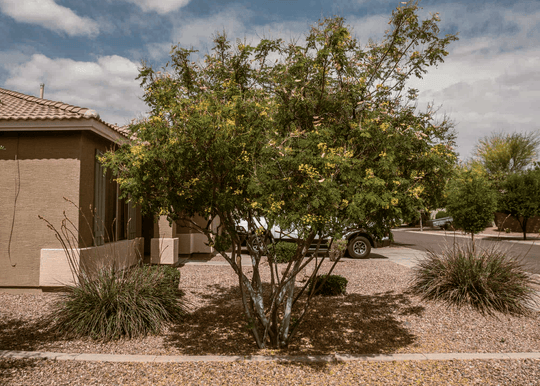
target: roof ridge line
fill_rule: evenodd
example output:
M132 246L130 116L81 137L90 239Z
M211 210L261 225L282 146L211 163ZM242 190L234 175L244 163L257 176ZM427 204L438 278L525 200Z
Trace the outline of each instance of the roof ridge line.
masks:
M50 106L84 116L84 113L88 110L92 110L92 109L69 104L64 102L59 101L55 101L43 98L39 98L31 95L26 94L11 90L8 90L0 87L0 93L3 92L14 97L45 106ZM76 112L72 111L71 109L80 109Z

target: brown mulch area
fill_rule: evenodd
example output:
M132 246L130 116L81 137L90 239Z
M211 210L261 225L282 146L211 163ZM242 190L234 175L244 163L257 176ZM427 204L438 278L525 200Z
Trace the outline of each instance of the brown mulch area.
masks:
M0 349L84 353L175 355L202 355L209 354L232 355L267 354L324 354L341 353L356 354L446 352L515 352L540 351L540 313L527 317L484 317L471 310L455 310L422 301L406 292L411 269L386 261L359 260L339 262L334 272L349 279L346 295L329 298L316 298L309 314L289 348L280 352L257 349L247 327L235 275L229 266L187 265L181 268L182 275L181 284L191 311L184 319L157 336L107 343L102 343L84 339L62 340L40 322L50 311L52 303L58 299L59 294L49 293L26 295L0 294ZM302 285L303 275L299 275L298 286Z

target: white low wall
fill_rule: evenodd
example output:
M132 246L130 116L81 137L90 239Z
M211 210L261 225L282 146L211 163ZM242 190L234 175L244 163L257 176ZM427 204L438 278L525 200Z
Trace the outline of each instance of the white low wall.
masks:
M178 263L179 238L152 238L151 241L151 264L168 264L172 265Z
M73 250L74 263L81 266L91 275L96 274L101 268L112 267L119 270L135 265L142 257L144 252L144 238L137 238L130 240L123 240L102 245L97 247L81 248ZM70 268L68 259L63 249L41 249L39 287L54 287L74 284L74 278Z
M207 236L201 233L188 233L186 234L177 234L179 241L179 254L207 253L214 253L214 248L207 245L208 241Z

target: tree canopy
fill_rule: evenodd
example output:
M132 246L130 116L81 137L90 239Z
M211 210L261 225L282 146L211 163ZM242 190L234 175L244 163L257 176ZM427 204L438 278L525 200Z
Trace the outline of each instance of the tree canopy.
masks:
M102 161L114 171L122 192L137 201L145 212L167 215L171 221L179 221L208 236L208 240L228 261L237 274L248 324L259 347L282 347L287 345L307 311L312 294L307 294L307 284L300 290L295 289L295 276L315 258L307 250L317 235L340 237L348 228L367 227L378 237L388 234L393 222L440 198L445 176L449 175L456 159L452 126L449 121L435 122L433 108L418 113L414 105L418 90L406 88L406 80L413 75L419 77L448 54L445 47L457 38L453 34L439 39L438 14L419 23L416 2L410 2L394 10L383 42L362 47L341 18L326 18L313 25L303 44L264 39L255 47L239 40L233 45L224 34L216 34L213 51L196 64L189 59L195 50L173 46L169 71L157 71L143 63L139 76L151 117L131 125L134 140L103 156ZM261 250L250 248L253 267L252 277L248 279L238 258L242 236L235 225L241 218L249 221L248 233L265 236L264 225L278 224L283 229L295 229L299 235L296 255L283 271L269 259L271 282L267 294L261 282ZM194 214L204 215L210 223L218 217L221 225L217 233L190 220ZM303 292L308 298L300 311L292 311ZM321 266L322 260L313 271L313 279Z
M479 140L475 150L475 156L477 161L481 163L489 174L491 178L500 181L510 174L523 171L534 163L538 154L538 147L540 144L540 136L536 132L522 133L515 132L511 134L509 133L496 132Z
M527 222L532 217L540 215L540 169L531 169L522 172L511 174L502 183L498 207L501 212L512 215L520 223L523 233L524 239L526 239Z
M478 233L484 230L489 222L493 220L495 211L497 207L497 193L488 179L484 171L473 167L462 166L457 168L455 177L451 179L447 186L446 192L447 198L446 209L453 218L453 222L456 227L463 230L471 235L474 249L474 234Z

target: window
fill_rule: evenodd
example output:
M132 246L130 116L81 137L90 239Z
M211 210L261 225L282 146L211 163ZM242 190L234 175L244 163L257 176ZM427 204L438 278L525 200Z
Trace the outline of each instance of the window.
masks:
M96 246L103 245L105 241L105 230L106 188L106 177L104 168L96 158L103 153L96 149L95 170L94 199L94 245Z

